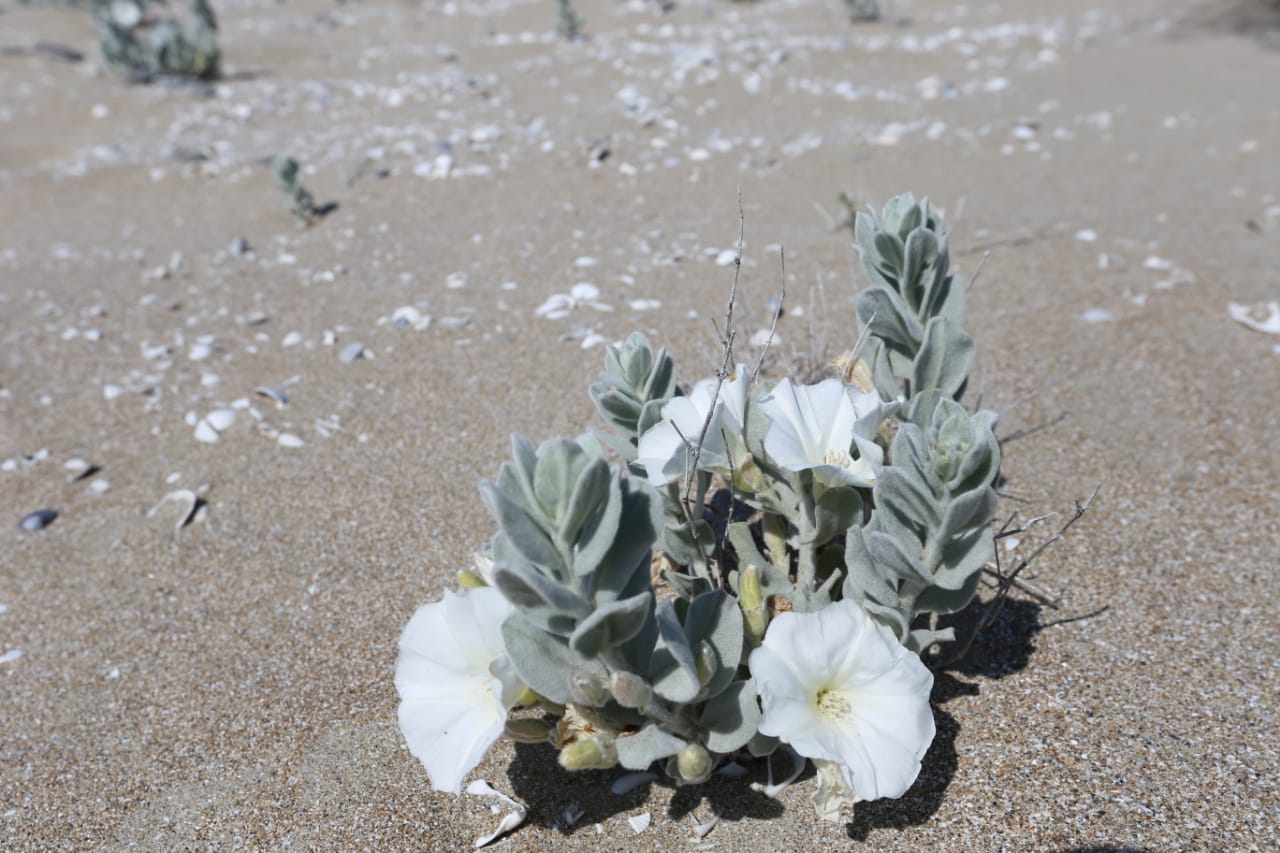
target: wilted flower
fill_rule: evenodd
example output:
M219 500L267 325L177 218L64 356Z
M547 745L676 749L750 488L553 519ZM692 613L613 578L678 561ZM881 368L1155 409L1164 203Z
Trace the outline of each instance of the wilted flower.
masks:
M760 403L760 408L770 421L764 444L766 452L775 463L791 471L812 470L818 479L829 485L873 486L883 459L883 451L874 439L886 409L876 392L863 392L831 378L815 385L794 385L784 377Z
M663 420L646 431L640 438L637 451L639 464L644 467L651 483L658 488L678 479L685 473L685 466L693 462L693 453L714 404L715 409L706 431L698 461L698 468L728 474L731 448L724 441L727 434L731 445L741 432L744 424L749 370L744 364L737 364L732 374L720 384L719 397L715 398L718 380L714 378L704 379L696 384L688 396L672 398L662 409Z
M506 656L500 626L513 609L496 588L482 587L446 593L441 601L424 605L415 612L400 638L400 653L395 670L395 683L400 697L399 722L411 752L424 763L435 789L459 794L463 777L479 763L485 753L501 735L507 715L524 689Z
M751 653L749 664L764 709L759 731L787 742L805 757L832 763L844 787L859 800L901 797L913 783L936 730L928 699L934 677L916 655L901 645L888 629L874 622L855 602L843 600L811 613L784 612L776 616L768 627L762 646ZM845 800L827 769L827 802L818 804L821 813Z

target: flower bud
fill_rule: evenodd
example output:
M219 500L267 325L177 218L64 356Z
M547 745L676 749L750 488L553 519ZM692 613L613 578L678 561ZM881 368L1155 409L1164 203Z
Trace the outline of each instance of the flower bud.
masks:
M612 674L610 682L611 691L615 700L625 708L640 709L648 705L652 697L652 690L645 680L635 673L620 671Z
M598 707L604 705L610 698L609 691L593 677L582 673L575 672L569 676L569 691L574 704L589 707Z
M694 743L686 745L669 763L667 772L676 771L672 774L681 784L701 784L709 779L714 769L716 762L714 757L704 746Z
M709 642L704 640L697 646L695 663L698 680L700 685L705 687L710 680L715 674L719 666L719 657Z
M607 769L616 765L618 760L616 748L613 737L603 734L570 743L560 749L558 760L562 767L568 770Z
M483 578L473 571L466 569L462 569L457 574L457 581L460 586L464 588L475 588L484 587L488 585Z
M504 733L513 740L520 743L545 743L551 741L553 728L549 723L541 720L529 718L507 720L504 726Z
M764 599L761 586L759 569L752 565L747 565L740 571L738 588L740 605L744 612L757 609L763 605Z

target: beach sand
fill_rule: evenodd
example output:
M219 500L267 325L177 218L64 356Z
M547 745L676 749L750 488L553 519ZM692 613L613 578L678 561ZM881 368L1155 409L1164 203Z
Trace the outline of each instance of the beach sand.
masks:
M1065 513L1101 485L1091 512L1035 563L1035 583L1059 597L1056 609L1019 595L965 663L936 682L937 736L916 786L901 800L860 804L841 825L814 817L811 775L772 801L732 778L681 791L660 782L617 797L608 788L621 771L564 774L550 749L498 744L474 774L528 805L528 821L493 850L667 850L694 847L694 823L722 816L701 845L723 850L1269 850L1280 822L1276 564L1280 554L1280 340L1233 322L1226 305L1280 298L1280 58L1273 15L1237 32L1226 10L1188 2L895 2L886 21L853 26L840 2L685 2L664 16L653 3L580 1L588 41L557 40L551 2L408 3L217 2L227 79L212 86L129 86L102 68L86 13L0 4L0 458L0 720L0 846L10 850L465 850L498 822L488 799L437 794L400 737L392 675L400 632L417 605L438 598L494 530L475 489L508 455L508 434L576 436L597 423L586 388L601 368L603 345L638 329L673 350L684 382L713 373L741 202L745 222L738 345L765 323L785 246L787 303L774 365L800 365L853 344L857 264L837 193L877 206L901 191L926 194L946 211L954 264L967 276L990 253L969 295L968 327L979 350L968 402L999 410L1006 443L1001 517ZM298 158L317 201L339 207L307 229L294 222L265 162L284 151ZM543 301L592 283L610 312L582 303L560 320L535 315ZM237 414L211 444L194 438L198 420L227 407ZM80 63L25 50L43 39L85 51ZM1063 518L1036 527L1001 558L1016 561ZM388 322L403 305L433 318L424 330ZM43 531L20 530L19 519L45 507L59 514ZM205 502L197 520L176 528L185 508L179 489ZM285 392L285 407L254 392L261 385ZM653 824L637 835L627 820L648 812ZM366 357L338 358L354 342Z

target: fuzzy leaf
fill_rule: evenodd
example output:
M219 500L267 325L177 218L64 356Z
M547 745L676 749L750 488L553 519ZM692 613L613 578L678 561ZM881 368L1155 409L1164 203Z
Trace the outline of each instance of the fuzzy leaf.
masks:
M706 703L699 720L701 726L709 730L706 745L712 752L729 753L745 746L757 733L762 715L757 701L754 679L732 682L721 692Z
M715 696L729 684L737 670L744 650L744 630L742 613L735 599L722 590L714 590L700 595L691 602L684 620L684 633L690 648L698 648L703 639L707 641L715 653L717 660L716 669L701 691L704 695Z
M653 600L653 594L647 591L626 599L607 603L600 606L579 622L569 640L570 647L583 658L593 659L610 649L627 642L639 633L649 615Z
M911 389L913 394L926 389L936 389L948 396L955 397L967 380L974 356L974 342L961 328L945 318L938 317L929 320L924 329L922 342L913 362L911 377Z
M571 590L542 575L530 567L497 563L493 571L494 584L508 601L524 612L543 629L562 636L568 636L574 629L578 622L591 612L587 602Z
M624 767L631 770L643 770L649 767L653 762L676 754L687 745L685 741L667 732L655 723L647 723L636 733L619 735L616 739L616 745L619 761Z
M661 600L658 604L655 611L659 635L650 666L650 675L654 691L669 701L680 703L691 702L697 695L701 686L698 679L694 655L671 600Z
M516 551L529 562L559 577L564 577L567 571L563 558L546 531L520 506L512 500L492 481L483 481L480 487L483 501L505 536Z
M565 640L542 631L517 611L507 618L502 625L504 646L520 679L538 694L556 703L564 704L570 701L569 684L569 673L580 672L595 677L603 682L608 676L607 670L597 661L583 661L574 654Z

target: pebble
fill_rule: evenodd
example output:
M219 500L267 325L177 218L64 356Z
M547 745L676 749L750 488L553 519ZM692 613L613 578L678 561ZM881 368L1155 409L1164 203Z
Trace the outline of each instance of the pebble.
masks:
M344 363L352 363L364 357L366 352L363 344L359 342L351 342L342 347L338 354L339 360Z
M282 446L289 448L299 448L304 446L305 442L297 435L290 433L282 433L277 437L277 442Z
M19 526L22 530L29 532L35 532L43 529L49 525L57 518L59 514L56 510L48 509L41 509L30 513L20 521Z

